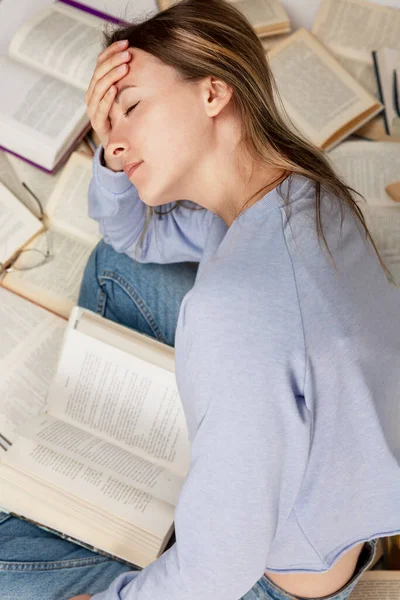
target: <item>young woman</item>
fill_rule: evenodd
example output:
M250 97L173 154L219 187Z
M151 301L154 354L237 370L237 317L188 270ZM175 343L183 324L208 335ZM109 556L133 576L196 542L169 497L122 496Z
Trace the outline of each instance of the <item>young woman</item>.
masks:
M79 304L176 347L176 378L191 438L191 464L175 512L176 542L157 561L137 572L4 514L0 532L0 587L6 600L84 600L279 600L309 598L345 600L374 557L378 538L400 533L399 404L400 350L400 294L388 280L352 191L335 175L326 156L287 125L277 108L274 84L261 44L242 14L224 0L186 0L147 20L112 33L100 55L86 95L88 116L102 143L94 158L94 172L89 194L90 215L99 221L104 240L96 247L86 268Z

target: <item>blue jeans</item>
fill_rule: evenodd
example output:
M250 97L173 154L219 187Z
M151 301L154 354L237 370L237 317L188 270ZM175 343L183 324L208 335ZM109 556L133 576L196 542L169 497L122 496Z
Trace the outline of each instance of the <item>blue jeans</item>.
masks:
M79 305L99 313L107 318L149 335L173 347L175 339L175 330L181 301L194 283L198 265L194 263L179 263L167 265L137 263L124 254L117 253L108 245L101 241L94 250L87 264L80 292ZM66 600L81 593L94 594L107 588L118 575L133 568L88 550L24 521L0 512L0 600ZM368 569L375 556L377 539L365 542L352 578L340 591L323 598L331 600L346 600L364 571ZM241 600L299 600L298 596L287 593L264 575Z

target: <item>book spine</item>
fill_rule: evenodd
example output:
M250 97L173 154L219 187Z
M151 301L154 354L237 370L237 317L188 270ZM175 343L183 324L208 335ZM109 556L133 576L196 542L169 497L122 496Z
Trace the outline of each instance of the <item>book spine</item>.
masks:
M56 0L62 3L70 6L77 9L108 21L115 23L119 25L127 25L128 23L121 19L119 19L101 11L92 8L80 3L75 0Z
M399 91L400 81L398 81L398 79L397 70L395 69L393 73L393 103L396 111L399 117L400 117L400 104Z
M0 448L4 449L2 450L7 450L11 445L11 443L5 436L0 433Z
M377 55L376 51L372 51L372 56L374 69L376 77L377 83L380 102L385 106L383 113L385 129L387 134L390 135L389 125L387 120L386 107L384 101L381 81L379 71L377 59Z

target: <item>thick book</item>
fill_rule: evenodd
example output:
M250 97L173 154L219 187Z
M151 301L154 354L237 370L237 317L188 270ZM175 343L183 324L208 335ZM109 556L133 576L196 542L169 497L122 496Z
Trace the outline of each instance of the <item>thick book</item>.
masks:
M291 25L289 17L285 9L278 0L226 0L231 4L235 6L247 19L256 33L260 38L282 34L286 33L291 31ZM158 0L159 9L164 10L179 2L179 0Z
M84 270L91 252L101 238L98 223L88 216L88 191L92 173L92 156L79 152L73 152L65 165L56 177L43 174L38 179L36 168L29 182L30 188L42 202L45 215L45 231L42 223L34 216L38 210L33 199L22 195L16 195L21 189L16 180L14 184L15 195L3 185L5 204L9 208L0 211L0 228L2 232L2 243L6 247L8 256L0 260L4 264L0 269L0 286L9 290L51 311L67 320L72 308L77 302ZM32 254L20 250L35 250L44 253L50 249L50 256L44 263L26 270ZM18 224L18 240L14 238L15 224ZM3 160L0 153L0 178ZM3 272L6 266L12 268L11 272ZM27 173L22 173L23 178L27 180ZM15 180L9 173L8 180ZM2 196L0 192L0 205ZM13 163L18 159L13 158Z
M298 132L314 144L324 150L332 149L361 126L383 110L383 105L347 72L324 45L311 33L304 28L300 28L267 51L266 54L278 88L279 95L283 103L282 112L288 123L294 125ZM277 97L277 105L281 105Z
M346 141L327 154L336 172L342 177L345 182L364 196L366 202L360 202L359 206L363 213L372 236L381 255L392 276L394 285L400 286L400 203L394 201L386 191L386 187L399 180L400 168L400 145L387 142L358 141ZM356 200L360 199L356 195Z
M18 28L11 39L8 49L8 55L0 56L0 78L7 93L0 96L0 148L17 156L52 174L62 165L90 128L84 97L96 64L97 56L102 50L102 30L109 21L120 22L124 18L137 19L146 17L158 10L155 2L128 2L124 0L86 0L78 2L64 0L63 2L55 2L38 11Z
M174 510L190 462L190 444L186 421L176 385L173 348L148 336L125 328L79 307L74 307L65 332L56 371L48 392L46 411L22 423L16 431L16 440L0 458L0 506L8 512L27 519L85 545L142 568L160 556L170 540L174 530Z
M383 114L386 133L391 136L400 136L400 50L396 50L391 48L384 48L372 52L374 67L379 93L380 99L384 106Z

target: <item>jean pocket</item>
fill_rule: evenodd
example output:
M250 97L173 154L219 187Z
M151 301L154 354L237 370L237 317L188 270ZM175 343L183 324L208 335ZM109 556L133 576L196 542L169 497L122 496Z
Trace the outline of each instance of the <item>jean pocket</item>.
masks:
M97 565L111 561L111 558L102 554L98 554L91 550L75 543L62 536L58 536L23 519L19 519L7 513L0 512L0 572L6 572L47 571L63 569L72 569Z

